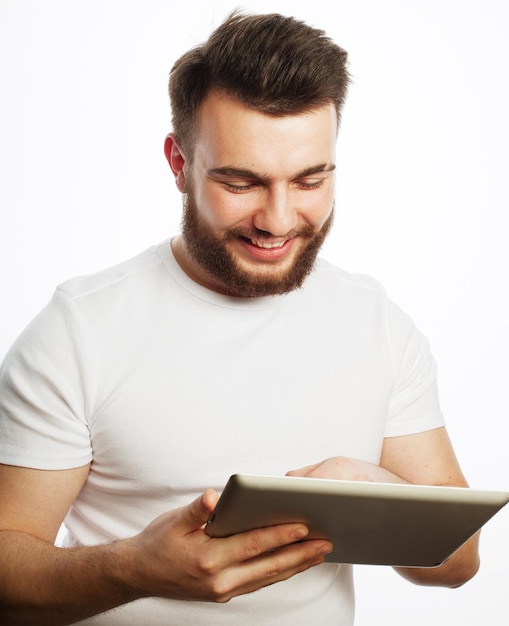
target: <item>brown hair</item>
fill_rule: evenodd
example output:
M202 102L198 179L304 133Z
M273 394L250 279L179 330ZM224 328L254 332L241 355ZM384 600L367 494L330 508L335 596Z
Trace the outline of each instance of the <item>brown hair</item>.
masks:
M184 150L190 149L193 145L196 116L200 106L209 91L217 89L262 112L273 115L297 114L333 102L339 120L349 81L349 76L346 68L347 54L320 30L311 27L297 19L276 14L250 15L234 12L214 31L206 42L183 55L174 65L170 73L169 90L172 112L173 129Z

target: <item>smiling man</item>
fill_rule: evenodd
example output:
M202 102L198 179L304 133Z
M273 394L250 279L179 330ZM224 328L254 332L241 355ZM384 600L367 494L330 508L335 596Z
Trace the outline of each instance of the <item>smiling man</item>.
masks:
M283 294L299 287L312 269L320 247L331 227L333 206L335 145L338 121L333 103L293 116L268 116L236 100L220 90L212 90L204 100L197 118L197 136L189 162L174 135L168 135L165 151L180 191L187 194L184 211L183 234L174 241L174 252L179 263L194 280L212 289L229 295L245 297Z
M309 531L302 523L286 524L219 539L210 539L203 529L229 476L234 473L277 474L368 481L467 486L446 432L438 400L435 365L425 338L374 279L344 272L316 256L333 222L336 136L348 81L345 52L318 30L283 15L252 16L234 13L203 43L175 63L169 79L174 131L165 139L165 154L184 201L182 232L124 263L94 275L73 279L59 286L52 300L13 345L0 370L0 620L4 624L126 626L179 625L352 626L354 617L353 566L323 562L333 546L326 540L301 541ZM474 575L478 567L477 538L473 538L439 568L396 570L414 583L458 587ZM63 548L53 545L62 522L67 530Z

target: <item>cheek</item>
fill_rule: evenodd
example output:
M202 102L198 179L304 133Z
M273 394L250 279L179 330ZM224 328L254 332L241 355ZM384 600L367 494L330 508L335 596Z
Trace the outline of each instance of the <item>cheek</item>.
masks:
M332 193L326 191L312 197L306 198L301 200L300 207L301 212L306 221L316 229L320 229L332 212L334 204L334 198ZM313 195L311 192L309 196Z
M227 230L239 225L244 224L249 220L254 211L252 200L247 195L237 195L228 193L221 189L204 189L203 192L196 197L196 201L199 212L204 219L213 227L218 230Z

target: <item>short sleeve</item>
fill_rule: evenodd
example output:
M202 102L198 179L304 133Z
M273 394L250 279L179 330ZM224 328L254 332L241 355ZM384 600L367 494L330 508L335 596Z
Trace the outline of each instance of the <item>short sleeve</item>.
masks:
M71 298L61 290L57 290L51 301L26 329L11 348L0 368L0 463L42 469L67 469L83 465L93 460L88 424L88 417L95 387L94 372L95 349L82 314Z
M435 360L431 354L428 340L415 326L411 319L393 303L388 302L387 329L390 345L394 382L386 424L385 437L408 435L444 426L444 418L440 407L437 382L437 369Z

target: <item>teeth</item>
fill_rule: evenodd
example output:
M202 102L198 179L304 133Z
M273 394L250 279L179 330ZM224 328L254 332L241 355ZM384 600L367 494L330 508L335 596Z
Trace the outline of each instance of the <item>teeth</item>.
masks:
M257 242L252 240L252 243L258 247L262 248L267 249L279 248L283 246L285 242L272 243L264 242Z

